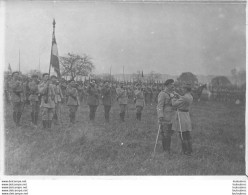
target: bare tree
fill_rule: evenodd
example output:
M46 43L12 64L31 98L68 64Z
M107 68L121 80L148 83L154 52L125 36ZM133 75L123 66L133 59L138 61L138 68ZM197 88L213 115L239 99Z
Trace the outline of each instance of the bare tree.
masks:
M82 56L74 54L68 53L68 55L66 56L60 57L60 63L62 66L62 76L69 76L72 78L70 79L74 79L78 76L88 76L93 70L95 68L93 64L92 60L89 56L85 54Z

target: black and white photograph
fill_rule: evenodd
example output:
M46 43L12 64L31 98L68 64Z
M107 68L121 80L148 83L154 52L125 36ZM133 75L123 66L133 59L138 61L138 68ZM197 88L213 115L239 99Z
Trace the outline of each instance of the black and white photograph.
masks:
M240 1L63 1L5 1L4 5L4 46L2 70L3 86L3 155L3 175L8 176L235 176L246 176L245 154L246 150L245 129L246 87L246 1Z

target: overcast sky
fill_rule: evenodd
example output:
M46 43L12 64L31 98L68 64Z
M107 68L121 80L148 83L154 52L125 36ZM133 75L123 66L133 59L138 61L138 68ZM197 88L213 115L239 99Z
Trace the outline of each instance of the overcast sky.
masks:
M228 75L233 67L245 68L245 4L218 4L210 3L206 4L178 3L95 3L69 2L7 2L5 11L6 29L5 70L10 62L13 71L18 69L18 52L21 51L21 71L26 72L32 69L38 69L40 55L41 72L48 71L50 58L52 35L52 19L56 18L56 38L60 56L70 53L81 54L87 54L92 58L96 68L95 73L107 73L112 65L112 73L122 73L122 67L125 66L125 73L132 73L142 69L146 73L152 71L175 75L188 71L198 74Z

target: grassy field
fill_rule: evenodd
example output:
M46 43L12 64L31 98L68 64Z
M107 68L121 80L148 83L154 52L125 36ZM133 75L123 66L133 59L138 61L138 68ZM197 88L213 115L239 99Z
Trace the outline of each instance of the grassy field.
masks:
M109 124L104 122L103 105L99 105L95 122L90 122L88 118L88 107L82 104L77 115L77 123L71 127L69 124L68 109L65 105L62 114L62 125L53 127L53 131L43 130L40 123L37 129L30 127L30 109L27 105L22 120L22 126L17 128L12 121L12 109L10 105L6 105L5 112L5 174L10 175L241 175L245 174L245 109L244 105L230 105L213 102L199 102L192 105L192 118L193 128L192 135L194 152L192 156L186 156L181 154L181 146L179 136L174 134L172 140L172 155L163 155L160 139L158 143L156 156L152 159L151 157L156 137L158 127L155 106L148 106L144 109L141 123L135 120L135 109L134 105L129 105L129 115L124 124L119 121L119 106L115 103L111 111L111 120Z

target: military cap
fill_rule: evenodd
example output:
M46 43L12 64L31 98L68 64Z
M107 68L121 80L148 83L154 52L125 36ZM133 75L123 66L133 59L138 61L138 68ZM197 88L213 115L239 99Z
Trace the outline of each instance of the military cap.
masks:
M34 73L31 77L32 78L38 77L38 74Z
M14 74L18 73L19 76L19 71L14 71L12 74L12 78L14 75Z
M167 86L175 82L174 81L173 79L167 79L165 82L166 87Z
M49 78L53 79L51 78L56 78L56 79L58 78L54 75L53 75Z
M190 83L185 83L183 86L183 88L190 89L192 89L192 87Z
M45 73L41 76L44 77L45 77L45 76L50 74L47 73Z

